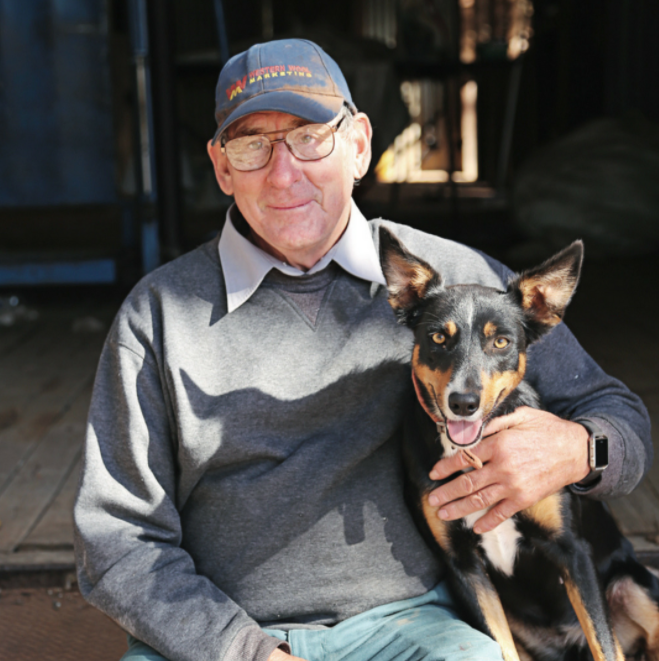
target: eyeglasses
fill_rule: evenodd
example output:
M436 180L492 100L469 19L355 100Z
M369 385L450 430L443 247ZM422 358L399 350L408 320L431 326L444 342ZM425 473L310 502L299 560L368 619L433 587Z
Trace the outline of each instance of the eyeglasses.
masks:
M286 131L283 138L275 139L269 139L269 135L282 133L282 131L272 131L260 134L234 138L226 141L222 138L221 147L233 167L239 171L253 171L265 167L271 158L274 143L284 142L292 154L298 159L304 161L313 161L325 158L332 153L335 145L334 133L338 130L344 119L343 117L334 127L326 124L309 124Z

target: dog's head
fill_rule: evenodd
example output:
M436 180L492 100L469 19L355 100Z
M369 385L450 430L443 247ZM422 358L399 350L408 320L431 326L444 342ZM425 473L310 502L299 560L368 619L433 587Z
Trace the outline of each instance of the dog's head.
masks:
M441 275L423 260L411 254L393 234L383 227L380 231L380 255L389 293L389 302L400 322L414 329L415 337L412 365L420 396L433 417L446 420L448 436L454 447L471 447L480 441L485 423L498 407L519 385L526 372L526 348L560 322L577 285L583 256L583 243L577 241L539 266L515 276L504 291L478 285L444 286Z

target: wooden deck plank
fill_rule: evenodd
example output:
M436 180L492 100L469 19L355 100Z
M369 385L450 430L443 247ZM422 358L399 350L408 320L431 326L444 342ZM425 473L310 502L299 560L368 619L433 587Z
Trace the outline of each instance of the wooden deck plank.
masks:
M22 407L16 407L15 419L0 432L0 495L7 486L8 481L49 428L56 422L70 404L80 390L93 380L100 348L94 343L79 347L80 351L65 361L65 367L54 360L54 375L59 372L59 376L50 389L44 389L38 395L29 397L27 402L23 401Z
M18 369L19 370L25 366L25 361L31 362L34 358L39 356L55 342L67 337L68 326L67 321L60 316L47 316L35 323L35 330L24 341L14 345L12 349L0 356L0 370Z
M41 519L16 550L23 552L28 550L49 549L55 549L64 550L73 548L73 522L72 513L82 461L79 457L73 467L62 488L45 512Z
M8 398L25 397L40 391L58 374L63 364L85 346L91 343L98 346L98 353L102 345L102 337L89 335L74 335L67 324L58 325L54 323L43 326L42 330L23 345L0 361L0 374L11 375L11 378L0 380L0 396L3 402Z
M0 553L0 572L30 571L65 570L73 571L75 567L74 554L72 550L49 551L45 550L39 550L37 551L28 551L20 553Z
M653 443L655 448L655 459L646 477L646 478L652 485L655 491L659 494L659 388L657 391L648 395L643 398L649 412L652 426ZM659 508L659 501L656 506ZM659 530L656 530L657 534L659 534Z
M60 421L51 428L0 497L0 553L12 553L23 540L51 502L69 473L73 465L78 459L84 436L86 418L92 388L86 388L76 399Z
M39 331L40 325L37 321L20 323L10 327L0 327L0 357L1 357L13 351L22 344L28 341Z
M659 497L650 482L646 478L630 495L620 498L607 501L620 528L625 535L644 535L655 536L659 531Z

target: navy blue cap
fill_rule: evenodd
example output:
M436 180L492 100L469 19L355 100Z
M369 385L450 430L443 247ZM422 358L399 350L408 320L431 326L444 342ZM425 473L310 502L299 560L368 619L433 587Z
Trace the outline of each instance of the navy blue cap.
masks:
M356 111L345 79L336 62L316 44L308 40L286 39L257 44L230 59L221 71L216 89L216 102L215 115L218 126L213 143L231 123L248 114L267 111L284 112L317 123L328 123L338 114L344 102Z

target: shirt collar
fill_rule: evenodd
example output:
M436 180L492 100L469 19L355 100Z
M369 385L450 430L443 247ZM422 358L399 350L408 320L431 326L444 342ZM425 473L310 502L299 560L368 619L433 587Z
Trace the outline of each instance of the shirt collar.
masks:
M368 224L353 199L350 218L347 228L337 243L309 271L305 272L278 260L253 244L235 228L231 216L237 209L234 204L227 212L226 220L218 246L219 256L226 286L228 313L233 312L251 297L271 269L275 268L287 275L301 276L315 273L325 268L332 260L349 273L361 279L383 285L386 283Z

